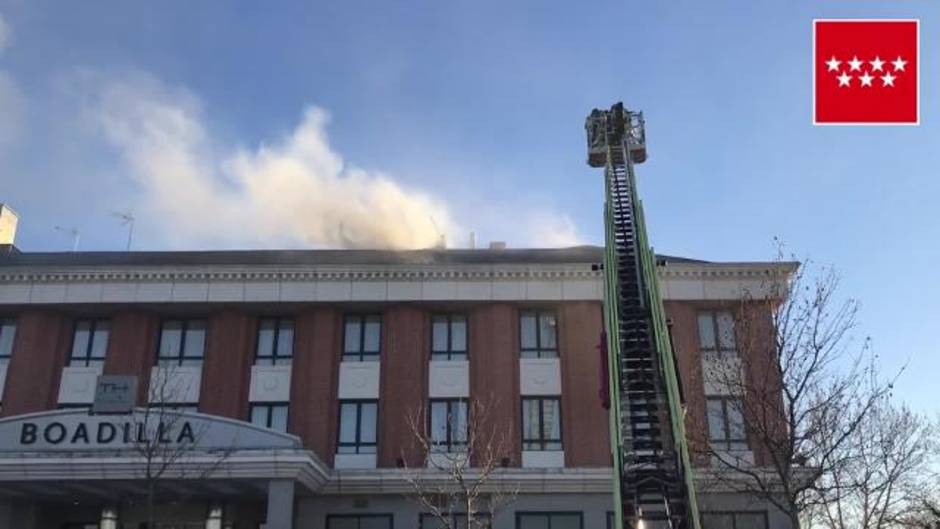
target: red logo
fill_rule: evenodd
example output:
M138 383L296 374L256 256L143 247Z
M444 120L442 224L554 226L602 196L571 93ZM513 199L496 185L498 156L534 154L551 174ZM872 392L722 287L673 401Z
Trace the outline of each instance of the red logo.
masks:
M919 56L919 20L815 20L813 64L814 80L814 124L919 124L918 60Z

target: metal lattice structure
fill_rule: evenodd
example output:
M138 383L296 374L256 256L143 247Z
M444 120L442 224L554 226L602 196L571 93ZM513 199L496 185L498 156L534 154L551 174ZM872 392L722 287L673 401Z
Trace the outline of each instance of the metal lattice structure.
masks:
M605 167L606 202L605 206L606 246L604 265L605 281L604 305L609 376L611 435L615 473L615 514L617 527L636 529L699 529L698 518L683 420L682 399L655 270L655 258L647 240L641 202L637 199L634 166L646 160L645 130L642 113L626 111L621 102L607 111L595 109L587 118L588 164L594 167Z

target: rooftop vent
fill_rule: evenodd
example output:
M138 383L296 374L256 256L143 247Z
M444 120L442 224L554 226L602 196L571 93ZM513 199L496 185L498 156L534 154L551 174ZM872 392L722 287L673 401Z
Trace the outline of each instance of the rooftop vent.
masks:
M17 225L18 221L18 215L7 205L0 203L0 246L7 245L14 246Z
M507 246L506 242L504 241L493 241L489 243L489 249L492 250L505 250Z

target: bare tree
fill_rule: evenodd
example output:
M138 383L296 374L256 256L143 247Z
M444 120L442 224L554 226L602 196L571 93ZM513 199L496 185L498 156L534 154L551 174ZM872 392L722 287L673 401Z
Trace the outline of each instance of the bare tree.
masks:
M870 411L889 391L890 385L879 380L867 339L855 342L850 333L855 326L858 302L837 299L838 276L828 268L810 276L811 265L774 268L759 289L745 291L734 315L733 338L737 354L718 354L706 361L705 377L729 396L729 414L734 417L753 451L753 459L712 442L696 448L710 459L716 485L772 503L788 516L795 529L813 508L828 497L825 488L833 485L833 474L848 465L854 456L850 448Z
M199 446L207 431L206 425L189 421L180 409L180 400L188 391L182 378L176 376L176 365L161 366L158 376L152 376L148 388L148 403L133 414L133 431L131 435L131 449L143 462L138 478L143 481L146 489L145 498L148 529L155 528L155 511L157 496L161 483L171 479L202 479L210 476L231 454L234 449L225 447L203 450Z
M466 412L448 412L438 431L431 431L430 411L422 406L406 418L417 448L425 457L425 467L407 468L406 477L413 491L409 497L436 521L440 529L488 529L497 512L515 500L518 486L498 479L503 467L503 461L508 455L509 444L506 432L498 430L490 420L490 414L495 402L492 397L488 399L463 401L467 407Z
M886 395L879 400L863 420L851 441L838 449L844 455L839 459L846 462L823 477L821 504L817 510L816 523L829 529L884 529L902 527L911 520L911 514L930 506L929 499L922 494L929 489L935 477L930 475L931 459L940 448L936 440L937 428L926 419L904 406L895 406Z

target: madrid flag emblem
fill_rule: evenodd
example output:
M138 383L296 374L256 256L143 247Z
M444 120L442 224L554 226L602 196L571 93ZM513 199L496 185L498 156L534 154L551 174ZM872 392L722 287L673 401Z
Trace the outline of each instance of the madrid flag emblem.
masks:
M919 88L918 84L919 24L917 20L815 20L814 25L814 51L813 55L814 91L814 124L919 124Z

